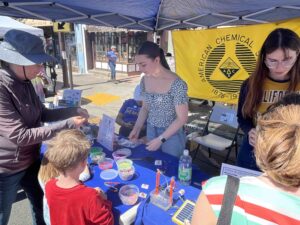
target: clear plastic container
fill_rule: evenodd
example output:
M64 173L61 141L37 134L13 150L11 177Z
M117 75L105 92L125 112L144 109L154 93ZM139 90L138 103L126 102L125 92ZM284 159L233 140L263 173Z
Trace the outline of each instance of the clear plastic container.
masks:
M131 150L127 148L122 148L124 149L119 149L116 151L112 153L112 155L115 161L129 157L131 154Z
M90 150L90 154L98 153L99 152L103 152L103 148L101 147L91 147Z
M135 173L135 169L133 165L128 169L118 169L118 173L121 180L127 181L132 179Z
M118 170L121 169L130 169L133 164L133 161L129 159L121 159L116 162L118 169Z
M128 159L121 159L117 161L116 162L118 168L119 178L126 181L132 179L135 173L135 168L134 168L132 160Z
M92 162L96 164L98 164L98 163L103 161L105 158L106 154L103 152L93 152L95 153L90 153L90 157Z
M173 200L172 198L170 202L170 199L168 193L164 190L162 190L157 193L154 191L150 193L150 202L153 204L166 211L172 206Z
M111 169L113 166L114 160L110 158L106 158L102 161L98 162L98 165L101 170Z
M131 185L125 185L120 188L119 192L119 196L121 200L124 205L133 205L137 202L139 195L139 188L135 185L129 184Z

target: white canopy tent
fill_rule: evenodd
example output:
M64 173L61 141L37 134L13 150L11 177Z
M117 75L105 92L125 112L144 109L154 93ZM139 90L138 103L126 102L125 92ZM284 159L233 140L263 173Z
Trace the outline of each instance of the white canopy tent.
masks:
M28 25L22 23L9 17L5 16L0 16L0 37L3 37L6 32L12 29L15 29L25 31L32 34L43 37L44 35L44 34L43 30L38 28L32 27Z

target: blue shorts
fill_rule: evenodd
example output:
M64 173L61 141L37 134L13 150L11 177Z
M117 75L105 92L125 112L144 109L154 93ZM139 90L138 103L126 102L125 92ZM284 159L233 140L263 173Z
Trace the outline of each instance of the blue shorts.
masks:
M165 143L163 143L161 147L162 151L166 153L174 156L179 158L183 153L184 148L185 150L186 139L185 132L184 134L183 128L182 128L177 131L177 132L167 139ZM168 127L155 127L148 123L147 124L147 137L148 141L155 139L155 138L160 136L167 128Z

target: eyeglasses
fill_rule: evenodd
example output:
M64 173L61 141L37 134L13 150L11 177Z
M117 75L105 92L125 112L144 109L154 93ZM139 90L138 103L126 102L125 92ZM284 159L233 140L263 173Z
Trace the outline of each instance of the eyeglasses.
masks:
M274 61L269 59L265 59L265 61L264 61L266 66L271 69L276 68L280 65L281 63L282 67L289 68L294 65L294 64L296 61L298 56L297 56L293 58L289 58L282 61L276 61L276 60Z

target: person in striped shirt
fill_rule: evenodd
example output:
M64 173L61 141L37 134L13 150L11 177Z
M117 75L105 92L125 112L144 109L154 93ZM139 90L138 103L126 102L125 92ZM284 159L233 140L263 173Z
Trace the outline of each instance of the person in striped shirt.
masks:
M295 225L300 224L300 168L299 164L300 158L300 95L296 94L292 94L283 98L276 106L271 108L259 118L257 129L257 141L255 147L255 156L259 167L264 173L258 177L244 177L240 178L240 184L237 195L232 214L231 225L273 225L277 224L284 225ZM227 176L219 176L210 179L206 182L196 204L192 220L192 225L216 225L221 208Z

